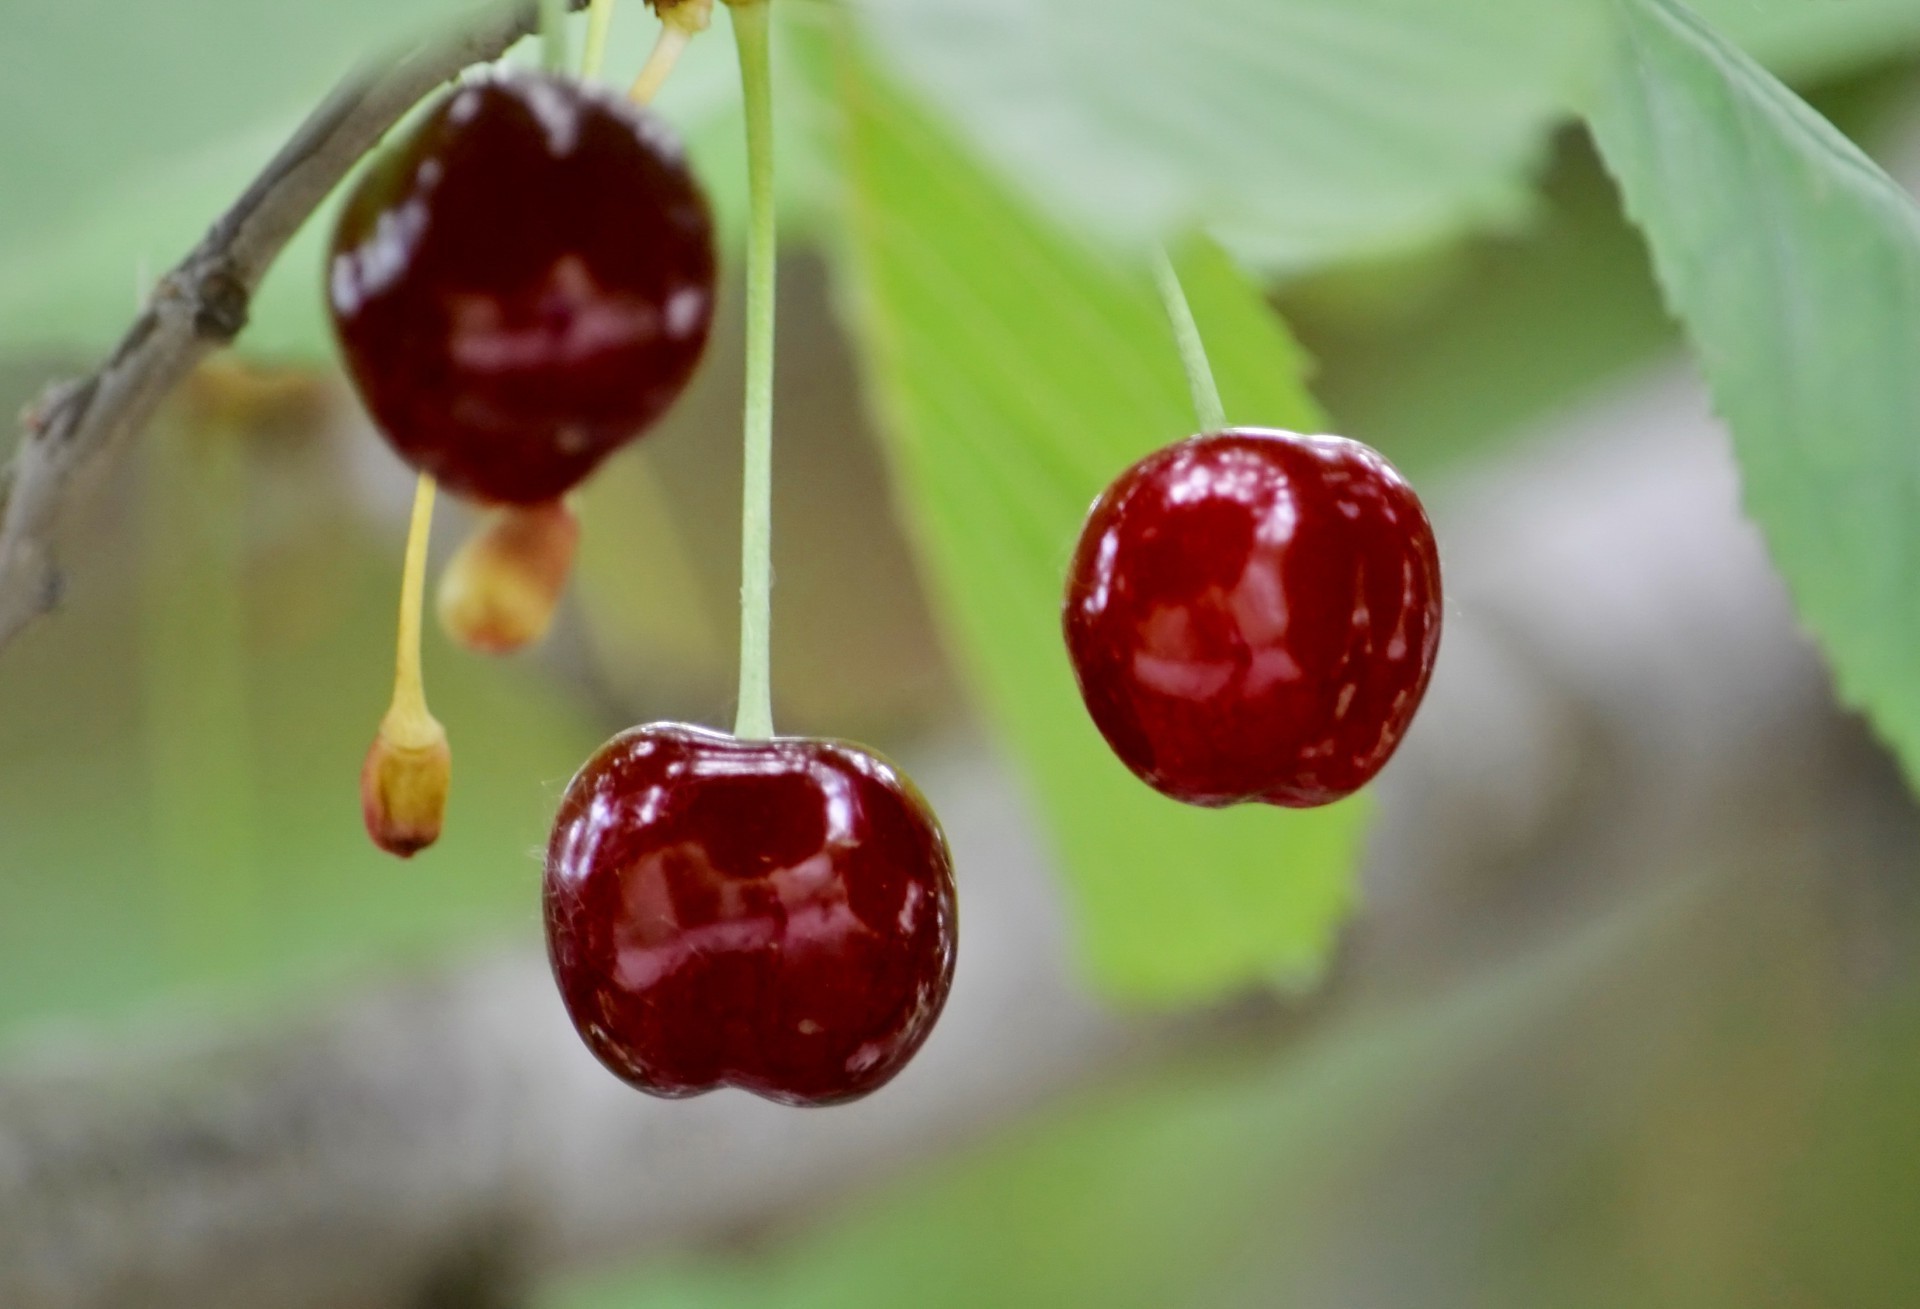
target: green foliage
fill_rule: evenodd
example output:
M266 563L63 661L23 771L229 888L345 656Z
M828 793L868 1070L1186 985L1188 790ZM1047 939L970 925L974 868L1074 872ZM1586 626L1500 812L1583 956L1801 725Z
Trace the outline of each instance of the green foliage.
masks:
M1427 253L1420 258L1334 271L1289 287L1282 305L1322 363L1314 378L1316 394L1332 414L1336 429L1381 449L1417 484L1509 449L1531 430L1600 388L1675 351L1680 336L1659 299L1639 236L1621 217L1616 193L1589 151L1572 148L1549 178L1535 220L1523 235L1492 237Z
M1203 6L1151 0L976 0L961 7L938 0L869 0L861 16L892 72L967 132L981 151L1081 232L1132 244L1203 224L1262 263L1297 267L1370 250L1401 247L1523 211L1520 177L1541 151L1546 133L1597 70L1597 12L1589 2L1528 0L1221 0Z
M849 62L843 83L850 199L844 248L854 322L897 459L902 496L945 608L951 635L1035 789L1057 837L1078 897L1082 947L1099 979L1115 992L1162 1000L1202 997L1243 982L1315 970L1350 894L1348 881L1363 810L1353 804L1305 815L1259 808L1203 813L1154 796L1115 761L1085 716L1058 636L1062 570L1092 498L1124 466L1194 425L1170 331L1145 273L1107 265L1034 213L955 144L930 117L870 70ZM1312 429L1317 417L1299 383L1300 359L1272 317L1218 255L1185 261L1198 318L1211 339L1230 418Z
M1796 79L1831 76L1866 63L1881 61L1920 48L1920 8L1910 0L1847 0L1843 3L1811 3L1807 0L1695 0L1690 8L1710 25L1779 74Z
M0 352L95 354L124 332L146 290L196 242L353 62L454 15L474 11L474 0L414 0L404 5L342 4L292 6L284 23L280 6L199 0L193 5L127 5L103 31L93 6L45 6L8 38L37 53L23 81L0 80L0 110L14 126L0 137L0 177L33 179L33 186L9 186L0 213ZM660 109L679 129L726 228L737 231L745 208L736 69L724 39L696 43L660 100ZM329 204L287 250L262 286L242 348L255 357L304 364L333 358L321 291L324 242L334 208ZM784 218L794 231L805 223L818 182L817 152L806 129L811 81L803 45L784 75L783 121L795 125L783 138ZM655 30L651 18L636 5L614 26L608 68L637 70ZM525 42L512 58L534 63L539 43ZM130 112L142 102L166 105L166 113ZM255 29L267 21L284 32L270 39ZM149 55L187 44L170 62Z
M1689 330L1721 411L1733 428L1749 510L1759 522L1803 617L1821 639L1845 697L1868 712L1913 771L1920 766L1920 586L1920 449L1914 441L1920 386L1914 355L1920 312L1920 208L1841 134L1738 50L1669 0L1618 0L1622 45L1619 75L1591 113L1594 132L1650 245L1668 299Z
M1557 121L1606 77L1608 0L1220 0L1203 7L1142 0L870 0L845 11L783 5L781 172L789 234L834 235L871 385L889 424L906 507L957 650L1029 778L1073 876L1084 954L1115 992L1162 1001L1203 997L1258 979L1310 975L1345 907L1364 805L1313 815L1188 813L1145 792L1110 759L1081 714L1055 631L1060 570L1087 502L1124 463L1191 426L1173 352L1132 242L1206 228L1266 264L1310 270L1365 254L1423 253L1395 276L1479 279L1469 314L1410 324L1397 346L1344 350L1330 392L1360 434L1428 470L1665 344L1617 226L1590 200L1515 259L1460 257L1456 237L1527 210L1525 175ZM1786 91L1673 5L1614 6L1635 36L1594 120L1737 432L1752 505L1847 688L1909 752L1920 738L1920 684L1906 668L1920 632L1920 538L1901 511L1917 477L1901 429L1920 397L1902 354L1918 299L1913 208ZM11 131L0 144L0 354L100 350L127 322L141 283L174 261L351 60L474 7L460 0L294 7L188 0L102 15L98 5L44 5L10 17L10 45L28 53L0 84ZM1235 416L1274 425L1318 426L1284 330L1216 249L1194 245L1182 262ZM1700 9L1783 70L1825 74L1920 44L1920 17L1907 0L1701 0ZM718 37L698 42L663 100L737 234L742 167L732 54ZM251 351L301 361L329 356L318 290L322 216L275 271L257 304ZM637 67L654 25L636 5L616 22L610 76ZM879 64L837 71L821 26L850 25ZM1351 309L1367 275L1323 281ZM850 196L843 231L827 227L823 199Z

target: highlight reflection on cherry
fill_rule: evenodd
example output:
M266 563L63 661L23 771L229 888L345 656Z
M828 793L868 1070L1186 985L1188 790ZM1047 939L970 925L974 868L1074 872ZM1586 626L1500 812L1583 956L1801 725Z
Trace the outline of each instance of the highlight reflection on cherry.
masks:
M911 783L878 756L839 742L793 739L748 741L677 724L656 724L617 736L590 760L568 789L554 827L545 868L545 914L551 962L569 1013L589 1047L617 1076L650 1093L677 1098L731 1085L792 1105L826 1105L868 1094L895 1076L926 1039L946 999L954 965L957 919L951 857L937 822Z
M372 416L403 458L453 491L484 501L534 504L554 499L578 483L609 453L651 425L681 393L704 350L713 314L716 262L708 207L675 139L661 121L608 91L539 73L494 73L453 89L409 136L380 156L351 193L335 232L329 266L329 302L347 363Z
M1115 753L1144 781L1173 798L1206 807L1256 801L1298 808L1331 803L1365 786L1396 750L1425 693L1437 653L1441 627L1441 578L1435 537L1417 495L1386 461L1360 442L1255 429L1239 429L1190 439L1161 450L1127 470L1094 505L1072 564L1063 616L1067 645L1088 710Z

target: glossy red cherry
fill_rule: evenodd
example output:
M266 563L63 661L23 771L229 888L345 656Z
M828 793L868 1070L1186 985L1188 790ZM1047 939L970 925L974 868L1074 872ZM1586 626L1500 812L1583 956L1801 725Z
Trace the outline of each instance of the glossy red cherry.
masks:
M552 500L582 480L608 454L653 423L682 391L705 349L714 305L716 266L709 208L672 135L658 119L603 90L539 74L496 74L454 89L407 138L380 156L351 193L334 235L329 275L329 302L347 363L371 414L402 457L452 490L485 501L532 504Z
M545 865L545 914L551 963L570 1016L591 1050L617 1075L645 1092L678 1098L729 1085L795 1105L827 1105L866 1095L895 1076L927 1038L948 994L954 962L957 917L950 857L941 829L913 785L884 760L848 744L814 740L743 741L693 727L664 724L631 730L602 747L571 783L556 820Z
M1121 760L1149 785L1178 800L1208 807L1258 801L1294 808L1330 804L1367 784L1394 753L1425 694L1441 632L1441 577L1435 538L1419 500L1401 476L1371 448L1349 440L1245 429L1191 438L1149 456L1125 472L1094 505L1072 564L1064 612L1066 643L1091 717Z

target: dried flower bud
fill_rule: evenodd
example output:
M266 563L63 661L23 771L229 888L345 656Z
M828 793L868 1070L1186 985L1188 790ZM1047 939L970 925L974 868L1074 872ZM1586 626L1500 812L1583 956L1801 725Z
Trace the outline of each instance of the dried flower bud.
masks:
M556 501L541 505L500 509L455 555L440 580L437 608L442 627L453 640L477 652L495 654L513 653L541 640L548 631L570 575L580 533L578 519L564 503Z
M313 432L333 413L337 403L337 390L322 372L299 369L260 367L227 354L215 354L200 364L188 377L175 398L190 426L237 432L253 438L274 438Z
M714 0L647 0L663 22L690 35L704 32L710 25ZM728 0L729 4L737 0Z
M451 778L451 751L443 726L430 716L395 710L386 716L364 762L361 778L362 813L370 836L383 850L406 859L436 842L441 832Z

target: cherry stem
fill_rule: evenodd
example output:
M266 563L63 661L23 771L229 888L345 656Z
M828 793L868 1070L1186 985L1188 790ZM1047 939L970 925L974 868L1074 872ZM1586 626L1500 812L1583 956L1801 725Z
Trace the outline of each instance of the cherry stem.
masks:
M542 40L543 66L548 73L557 74L564 72L568 65L566 22L568 11L567 0L540 0L540 32Z
M1157 247L1154 256L1155 277L1179 348L1201 432L1207 434L1222 432L1228 427L1225 409L1200 331L1176 270L1165 248Z
M747 0L729 6L738 49L745 105L749 187L744 487L743 491L740 684L736 736L749 739L773 736L771 692L771 583L772 464L777 233L774 170L770 5L764 0Z
M654 46L628 94L633 104L649 105L668 79L691 40L694 33L674 22L665 22Z
M615 0L592 0L582 62L582 80L592 81L599 77L603 67L615 9Z
M432 721L424 693L421 654L422 617L428 549L436 490L435 479L422 473L417 482L404 565L393 698L388 714L389 723L401 729L418 728L424 731Z

